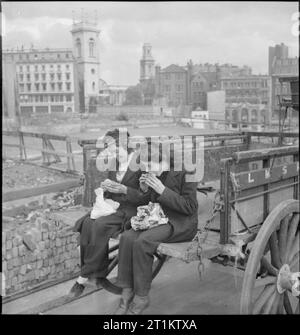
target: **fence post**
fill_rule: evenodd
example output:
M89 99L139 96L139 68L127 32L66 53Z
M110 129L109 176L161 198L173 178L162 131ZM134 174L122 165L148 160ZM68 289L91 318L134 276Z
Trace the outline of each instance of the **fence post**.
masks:
M23 160L23 152L22 137L22 133L19 129L18 133L19 137L19 148L20 160Z
M67 158L67 170L70 171L71 171L71 163L70 165L71 160L70 155L69 157L70 153L69 140L70 139L66 138L66 142Z

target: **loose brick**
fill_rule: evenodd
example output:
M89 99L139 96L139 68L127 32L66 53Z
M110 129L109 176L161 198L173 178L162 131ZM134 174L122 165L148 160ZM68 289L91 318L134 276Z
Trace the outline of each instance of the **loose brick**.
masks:
M18 267L19 266L21 262L19 258L17 257L15 258L13 258L13 265L14 267Z
M26 265L22 265L20 269L20 273L23 275L26 273L27 267Z
M13 246L19 246L22 242L22 238L20 236L16 236L12 241Z
M28 249L32 251L36 249L36 245L33 241L33 238L31 234L28 233L23 236L23 242Z
M18 248L18 252L19 256L23 256L25 253L25 246L23 245L19 245Z
M7 261L7 269L10 270L13 268L13 263L12 259L11 259Z
M6 248L7 250L12 249L13 244L12 246L12 240L10 239L11 240L7 240L6 243Z
M12 286L15 286L17 284L18 280L16 276L12 278Z
M43 263L43 261L42 260L38 260L37 264L37 268L40 269L42 267Z
M11 251L7 251L5 257L7 260L11 260L12 259L12 255Z
M12 254L13 258L18 257L18 248L17 247L13 247L12 250Z

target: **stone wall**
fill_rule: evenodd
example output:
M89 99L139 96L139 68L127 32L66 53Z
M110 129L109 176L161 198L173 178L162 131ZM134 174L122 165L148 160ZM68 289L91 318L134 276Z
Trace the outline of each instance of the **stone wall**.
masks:
M9 295L28 290L44 282L52 281L70 276L79 271L79 255L77 239L78 239L78 234L71 231L69 226L60 221L54 220L48 212L48 215L38 216L34 216L27 222L23 222L19 223L15 221L7 222L3 222L2 239L2 271L5 277L5 294Z

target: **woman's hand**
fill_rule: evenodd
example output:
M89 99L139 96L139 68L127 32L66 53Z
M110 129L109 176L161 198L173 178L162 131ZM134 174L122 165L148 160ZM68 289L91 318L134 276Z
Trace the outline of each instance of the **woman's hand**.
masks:
M127 187L125 185L118 183L115 184L107 185L106 184L105 189L109 192L119 194L127 194Z
M149 186L154 189L157 193L161 195L163 192L165 188L165 186L163 184L156 176L152 175L148 175L146 179L145 180L145 184Z

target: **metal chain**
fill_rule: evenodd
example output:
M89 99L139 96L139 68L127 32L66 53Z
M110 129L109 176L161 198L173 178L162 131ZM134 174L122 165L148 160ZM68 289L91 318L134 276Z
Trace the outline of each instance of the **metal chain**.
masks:
M189 247L187 248L186 253L188 253L193 247L193 242L197 242L197 258L199 259L198 268L199 277L202 278L202 275L204 271L204 266L202 258L202 246L206 239L208 235L210 225L213 220L218 213L218 212L222 210L224 203L221 199L220 193L218 190L215 195L214 200L213 208L211 217L207 220L205 225L202 229L198 229L198 230ZM205 235L201 243L201 236L205 231Z

